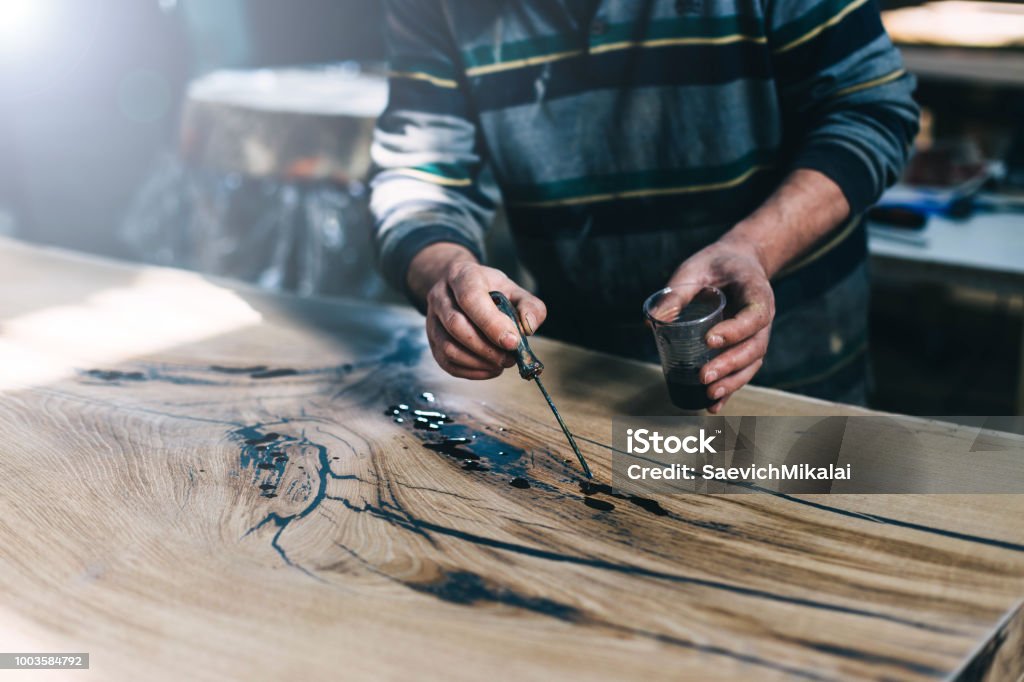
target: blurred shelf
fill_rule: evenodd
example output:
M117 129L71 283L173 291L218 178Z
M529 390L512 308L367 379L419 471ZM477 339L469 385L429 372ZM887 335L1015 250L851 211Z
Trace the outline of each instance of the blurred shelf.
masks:
M899 46L907 69L921 78L959 82L982 83L999 86L1024 87L1024 50L940 47L913 45Z

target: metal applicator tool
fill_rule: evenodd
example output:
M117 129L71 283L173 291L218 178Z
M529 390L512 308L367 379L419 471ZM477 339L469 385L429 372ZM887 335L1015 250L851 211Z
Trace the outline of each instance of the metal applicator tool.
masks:
M515 324L519 337L519 341L516 351L516 360L521 378L534 381L545 399L567 439L581 466L584 473L588 479L592 478L591 472L571 433L564 422L539 377L544 368L543 364L535 355L529 345L528 339L520 324L517 311L505 295L498 291L491 291L490 297L500 311L511 319Z

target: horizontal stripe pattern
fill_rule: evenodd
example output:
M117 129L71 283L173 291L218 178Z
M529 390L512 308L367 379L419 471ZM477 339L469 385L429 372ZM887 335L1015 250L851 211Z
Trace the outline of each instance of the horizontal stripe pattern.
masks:
M761 42L766 40L764 21L759 17L748 14L744 15L710 16L685 16L651 21L644 27L643 38L639 43L657 45L664 41L686 41L714 43L736 42L745 40ZM590 51L596 51L600 48L608 49L614 46L636 44L636 22L627 22L608 26L607 31L591 39Z
M389 83L389 100L387 112L378 119L378 125L392 126L402 118L394 114L407 114L425 113L455 117L465 120L471 115L465 98L458 96L457 90L437 86L424 80L410 79L391 79Z
M818 33L812 38L783 51L773 50L773 60L782 84L805 81L827 71L842 74L848 78L849 74L844 73L844 64L851 65L850 58L881 39L886 42L884 28L873 4L855 6L852 12L843 16L843 20L829 26L828 30ZM891 44L887 44L882 52L875 55L894 54Z
M661 193L645 196L629 195L597 202L564 202L546 205L506 202L510 223L515 224L515 234L542 240L576 239L582 234L597 236L671 231L682 232L701 231L710 226L730 226L742 219L767 198L779 181L779 170L767 169L755 173L743 182L732 186L687 193Z
M419 58L407 56L393 58L389 62L388 67L392 73L403 74L421 74L430 78L446 82L456 82L459 72L451 63L437 59Z
M786 12L780 12L768 29L769 36L775 52L784 52L821 33L823 28L833 25L845 15L865 4L865 0L790 0Z
M457 81L453 80L440 78L424 72L412 72L390 71L387 76L392 79L407 79L424 81L438 87L450 89L454 89L458 87Z
M686 45L725 45L740 42L767 43L762 22L750 16L713 17L679 17L651 21L641 38L636 38L636 26L633 22L610 25L607 31L583 44L576 35L558 34L500 45L499 49L491 45L481 46L462 52L466 75L472 77L513 70L591 54L601 54L629 49L653 49Z
M545 101L543 130L559 130L559 135L530 133L537 129L537 107L531 104L482 112L479 118L492 163L501 170L503 185L533 185L604 173L613 168L620 175L663 169L712 167L727 164L755 149L777 149L782 142L777 107L777 93L771 80L743 80L724 85L683 87L668 89L657 87L632 88L626 93L609 89L584 92L577 96ZM730 123L728 136L720 135L719 111L749 109L764 112L756 118L740 116ZM642 116L644 125L618 125L623 121ZM714 145L703 145L701 140L715 139ZM617 135L608 135L607 130L618 130Z
M686 44L673 46L660 50L616 51L495 73L473 79L472 96L477 109L482 112L569 97L590 91L642 87L674 87L727 84L744 79L762 80L770 78L772 73L767 44L742 42L720 45Z
M472 179L468 177L452 177L441 172L437 166L430 165L419 168L402 168L389 170L388 172L403 175L435 184L450 187L464 187L472 185Z
M832 97L840 97L887 84L892 82L906 75L906 71L902 68L898 68L882 76L875 78L843 88L834 93Z
M676 169L668 171L650 171L642 173L596 175L537 185L505 185L504 196L510 205L537 208L591 203L621 199L654 197L668 195L708 192L736 187L746 182L757 173L770 168L775 156L772 151L755 150L745 157L725 166Z
M785 53L813 39L828 29L839 24L846 17L861 7L869 5L869 0L851 0L837 10L835 2L823 2L816 9L800 21L788 26L783 27L775 33L776 40L782 43L772 51L778 53ZM802 33L789 39L789 34L803 30L807 21L816 22L820 19L820 23L815 24Z
M683 184L657 187L652 185L660 184L655 179L643 183L647 186L635 189L615 189L603 192L589 193L558 199L527 201L510 199L510 205L538 208L570 205L589 204L620 199L645 198L678 194L700 193L733 188L746 182L757 173L769 169L770 165L752 167L736 176L719 182L691 184ZM580 185L584 188L590 185L600 185L599 179L588 178L581 181Z
M790 0L767 7L763 0L705 0L700 11L687 12L687 4L622 0L599 2L593 32L573 15L575 5L566 2L464 3L453 0L388 0L396 9L388 23L394 74L389 108L379 123L373 154L380 171L373 184L379 243L386 268L402 267L414 249L431 240L473 241L482 252L482 233L494 211L493 192L480 190L488 170L493 170L522 259L545 293L627 315L635 312L635 299L661 285L684 258L718 237L762 203L793 168L814 168L837 182L857 214L899 173L916 127L911 84L870 0ZM779 310L817 298L863 262L866 248L861 223L852 220L795 261L775 282ZM390 273L392 281L402 281L403 273Z

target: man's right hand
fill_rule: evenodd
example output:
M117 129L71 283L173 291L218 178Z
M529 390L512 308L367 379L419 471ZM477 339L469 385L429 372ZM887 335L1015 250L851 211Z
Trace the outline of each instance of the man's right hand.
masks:
M493 378L515 364L514 351L518 345L519 335L512 321L498 310L490 298L489 291L502 291L517 309L522 327L527 334L533 334L546 318L546 308L543 302L515 283L501 271L479 264L470 250L453 243L435 243L423 249L411 260L407 280L413 295L426 303L426 330L433 356L441 367L453 376L477 380Z

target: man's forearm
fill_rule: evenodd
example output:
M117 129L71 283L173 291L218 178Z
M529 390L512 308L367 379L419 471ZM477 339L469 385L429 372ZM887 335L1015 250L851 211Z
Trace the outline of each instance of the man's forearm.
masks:
M798 257L822 237L839 225L849 214L849 205L838 185L822 173L813 170L801 169L790 174L779 188L755 211L722 237L720 241L754 248L758 259L770 278L776 275L785 265Z

